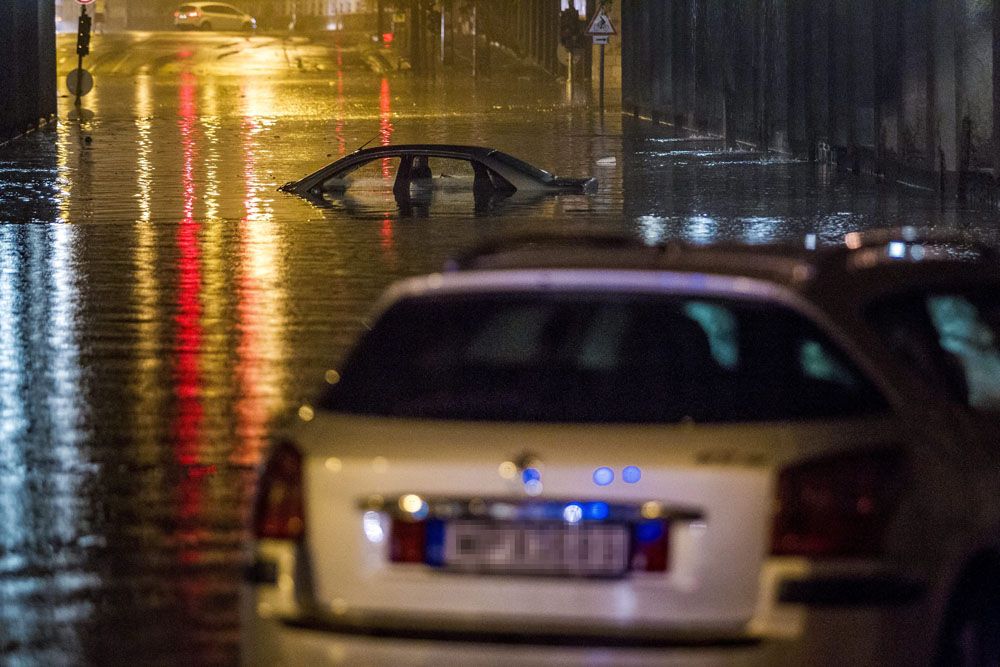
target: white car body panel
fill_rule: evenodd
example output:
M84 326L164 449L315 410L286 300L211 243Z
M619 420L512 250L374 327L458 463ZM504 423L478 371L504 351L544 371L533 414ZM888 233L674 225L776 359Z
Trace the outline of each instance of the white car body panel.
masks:
M971 543L997 524L997 511L975 517L963 515L964 497L943 490L963 488L962 472L947 462L970 451L943 447L940 433L916 433L894 416L816 421L720 425L536 424L423 420L335 414L309 408L307 421L298 421L284 432L303 453L307 536L301 547L262 541L253 546L254 554L281 563L278 585L248 587L244 599L244 661L250 664L440 664L444 662L557 664L769 665L774 664L915 664L932 653L950 590L967 554L996 545ZM363 501L376 495L391 500L406 495L529 500L522 482L502 477L497 466L529 453L543 462L541 499L639 504L651 501L694 511L699 517L672 523L667 573L631 572L618 580L454 574L422 564L394 564L387 558L388 519L381 520L382 542L365 533ZM836 559L825 561L770 556L770 536L775 479L780 470L795 463L839 452L882 449L905 446L922 487L906 489L900 511L906 530L890 533L886 560ZM876 384L882 376L821 311L792 290L762 280L678 271L582 270L469 271L430 275L401 281L388 290L372 316L376 317L398 299L429 294L576 289L714 296L783 304L817 323ZM518 627L541 634L577 629L583 634L645 633L668 640L692 632L713 640L750 643L731 648L594 648L519 646L373 637L296 627L288 622L303 611L303 603L332 619L371 620L387 615L441 627ZM813 575L860 576L899 571L927 584L928 596L918 607L811 607L779 601L781 582ZM596 486L591 477L599 465L620 471L633 464L642 469L639 483ZM971 479L967 490L981 507L996 489L995 479ZM309 590L300 590L292 574L304 565L310 573ZM879 386L890 404L906 407L894 387ZM938 547L925 548L921 524L932 530ZM993 452L976 454L984 466L998 458ZM888 635L906 643L888 646L881 639Z
M305 483L309 489L310 552L315 566L315 592L321 602L371 610L396 610L417 613L491 614L498 606L516 618L584 618L611 623L694 625L732 630L741 627L751 618L756 601L757 577L765 547L770 475L758 468L698 466L692 447L665 443L662 430L583 427L486 426L474 423L439 426L413 421L385 424L391 420L338 419L322 415L314 431L337 434L324 443L304 445L309 455ZM376 545L365 537L359 500L376 493L387 498L414 493L422 496L497 497L517 502L529 500L520 481L501 478L497 466L519 455L519 450L529 450L544 461L542 498L641 504L656 500L669 507L692 507L707 518L670 525L671 565L669 574L641 573L622 580L582 582L576 579L450 575L422 566L395 565L386 561L386 541ZM637 484L614 483L600 488L591 481L595 468L605 465L617 470L640 463L643 477ZM447 458L427 454L446 443L468 443L467 447L447 445ZM336 456L340 467L335 473L324 462ZM652 455L654 448L675 451Z

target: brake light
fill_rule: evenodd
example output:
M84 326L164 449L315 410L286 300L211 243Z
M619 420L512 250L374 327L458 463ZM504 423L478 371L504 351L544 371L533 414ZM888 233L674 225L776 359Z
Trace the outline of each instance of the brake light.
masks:
M666 572L668 563L669 541L669 523L663 520L642 521L632 527L632 547L630 563L630 570L634 571L657 572Z
M776 505L771 551L775 555L795 555L818 558L877 555L881 549L885 530L895 505L898 478L902 461L898 451L883 450L874 452L855 453L810 461L787 468L780 473L777 484Z
M303 537L305 528L304 521L302 485L302 457L297 448L290 442L279 442L273 451L261 475L255 504L253 525L256 537L289 540L299 540Z
M390 549L390 561L398 563L419 563L425 561L426 532L427 528L426 521L409 521L393 517L391 526Z

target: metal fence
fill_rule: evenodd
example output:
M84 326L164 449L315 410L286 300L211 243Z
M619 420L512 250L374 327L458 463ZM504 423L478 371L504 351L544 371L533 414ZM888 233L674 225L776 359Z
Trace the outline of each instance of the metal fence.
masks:
M3 64L0 68L0 141L6 140L38 125L40 121L53 115L56 111L55 64L55 24L54 3L50 0L6 0L0 4L0 60Z

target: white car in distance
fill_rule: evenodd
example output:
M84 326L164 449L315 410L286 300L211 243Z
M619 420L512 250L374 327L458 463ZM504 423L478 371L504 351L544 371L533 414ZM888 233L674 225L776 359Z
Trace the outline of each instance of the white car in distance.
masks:
M845 248L805 252L761 248L650 247L614 239L534 240L482 249L458 262L455 270L401 281L387 292L367 330L317 403L300 407L295 424L279 434L259 480L242 608L242 659L248 665L386 664L823 665L1000 665L1000 471L1000 264L991 248L902 232L848 236Z
M256 29L257 23L254 17L231 5L218 2L189 2L178 7L174 14L174 24L177 29L195 29L205 31L217 30L230 31L251 31Z

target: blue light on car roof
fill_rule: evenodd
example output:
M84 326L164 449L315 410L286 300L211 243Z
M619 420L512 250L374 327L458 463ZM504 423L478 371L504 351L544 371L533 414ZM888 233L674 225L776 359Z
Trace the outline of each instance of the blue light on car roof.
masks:
M614 479L614 472L610 467L603 466L596 469L593 474L593 482L599 486L606 486L611 484Z
M535 468L527 468L522 471L522 479L523 483L527 484L530 482L539 482L541 479L541 475L539 470Z
M636 466L626 466L622 472L622 478L624 482L631 484L637 483L641 478L641 469Z
M610 508L608 504L603 502L594 502L585 504L585 517L591 520L602 521L608 518L610 512Z

